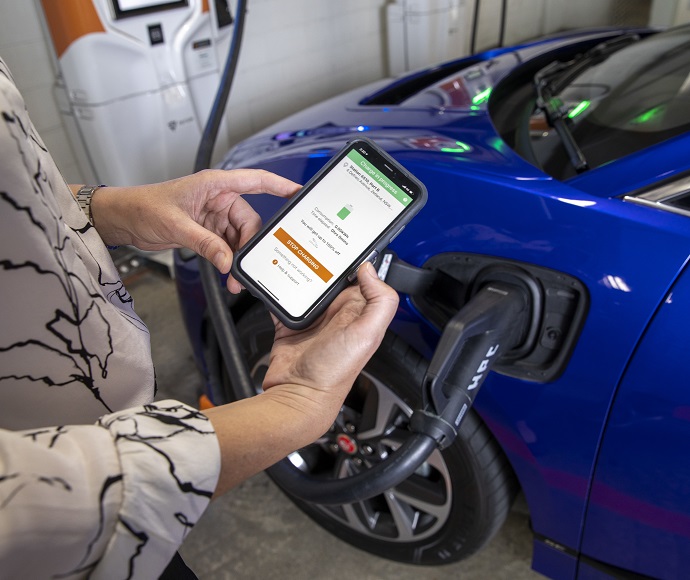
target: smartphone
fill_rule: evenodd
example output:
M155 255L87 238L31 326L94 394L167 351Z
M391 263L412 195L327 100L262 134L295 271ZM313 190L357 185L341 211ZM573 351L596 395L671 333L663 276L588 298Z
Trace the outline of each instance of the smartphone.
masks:
M244 246L236 253L232 269L233 276L258 298L289 328L298 329L311 325L341 290L355 279L357 268L366 260L374 262L378 254L391 242L426 203L427 191L423 184L369 139L359 138L350 142L339 152Z

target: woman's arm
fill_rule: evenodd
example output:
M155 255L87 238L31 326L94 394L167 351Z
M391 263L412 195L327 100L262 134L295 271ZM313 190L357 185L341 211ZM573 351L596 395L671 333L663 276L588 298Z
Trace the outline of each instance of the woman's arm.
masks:
M337 298L317 324L304 331L291 331L279 324L262 395L201 412L175 401L164 401L107 415L95 426L68 426L17 432L0 430L0 569L9 577L42 577L92 572L97 577L129 577L129 567L134 571L133 578L156 578L193 526L210 500L322 435L334 421L355 378L380 343L397 307L397 294L377 278L374 267L367 263L359 271L359 285L348 288Z
M235 403L205 411L215 428L221 449L221 473L216 495L223 493L251 475L266 468L296 450L313 442L330 428L358 374L378 347L397 309L398 297L396 292L379 280L372 264L366 263L359 270L359 285L348 288L340 294L318 323L303 331L292 331L278 324L269 366L263 385L265 392L258 396Z
M228 273L232 262L232 249L241 246L253 236L261 225L260 218L241 196L246 194L267 193L286 198L295 193L300 185L264 170L239 169L230 171L207 170L185 177L157 184L128 187L102 187L94 193L91 203L91 213L94 226L106 245L132 245L144 250L160 250L172 248L187 247L210 261L223 274ZM241 285L229 276L228 290L239 293ZM71 184L70 188L75 196L80 186Z
M14 432L0 429L0 568L3 578L91 577L98 578L157 578L207 506L217 482L219 466L218 443L208 419L194 409L175 401L164 401L103 416L97 425L65 426Z

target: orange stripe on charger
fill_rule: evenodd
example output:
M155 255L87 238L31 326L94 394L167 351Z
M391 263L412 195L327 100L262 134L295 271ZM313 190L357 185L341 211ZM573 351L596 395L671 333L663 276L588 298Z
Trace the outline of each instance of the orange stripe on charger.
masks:
M91 0L41 0L46 19L58 58L62 55L71 44L81 37L91 33L106 32Z
M202 0L202 13L209 12L209 4L208 0Z
M215 406L210 400L206 394L202 394L199 398L199 409L202 410L206 410L215 407Z

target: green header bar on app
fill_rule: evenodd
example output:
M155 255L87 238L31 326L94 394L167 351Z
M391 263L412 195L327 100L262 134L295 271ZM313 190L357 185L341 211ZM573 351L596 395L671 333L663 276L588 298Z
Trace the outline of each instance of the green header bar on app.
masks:
M372 183L391 195L404 206L408 205L413 201L412 197L400 188L387 177L379 172L375 166L371 163L360 153L353 149L347 156L355 166L362 170Z

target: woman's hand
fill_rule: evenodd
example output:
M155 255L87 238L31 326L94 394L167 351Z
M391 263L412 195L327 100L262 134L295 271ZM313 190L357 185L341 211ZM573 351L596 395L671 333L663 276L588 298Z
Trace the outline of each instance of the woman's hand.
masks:
M269 366L263 385L265 392L260 395L204 411L214 426L221 449L221 472L216 495L223 493L248 477L266 468L295 450L311 443L327 431L335 419L356 377L378 347L397 309L399 295L379 279L372 265L366 262L358 272L359 285L347 288L338 296L318 322L306 330L291 331L278 322Z
M276 321L276 335L263 388L268 395L282 401L305 416L316 437L322 435L332 423L357 376L380 344L397 308L399 295L379 279L373 266L366 262L358 271L359 284L345 289L336 299L319 321L306 330L293 331Z
M100 188L93 197L91 209L95 227L107 245L132 245L144 250L158 250L186 247L207 259L223 274L228 273L232 264L233 252L249 240L261 226L261 219L240 195L246 194L267 193L287 198L294 194L300 185L264 170L239 169L235 170L207 170L185 177L161 183L141 186ZM230 291L236 293L241 290L241 285L230 276L227 285Z

